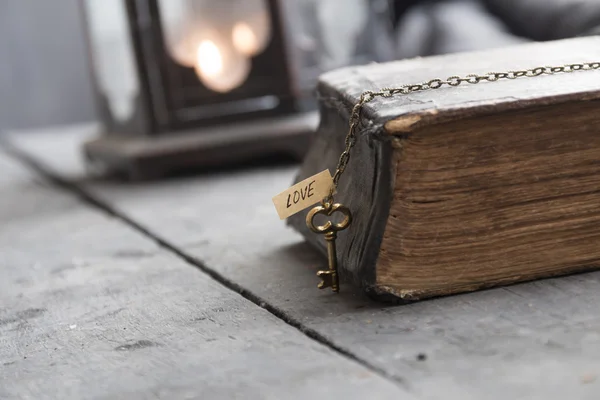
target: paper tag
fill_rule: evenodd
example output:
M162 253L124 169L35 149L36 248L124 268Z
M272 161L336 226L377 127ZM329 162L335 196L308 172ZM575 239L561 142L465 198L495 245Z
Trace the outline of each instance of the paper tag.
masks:
M333 180L329 170L325 170L298 183L272 198L280 219L284 219L320 201L328 195L333 185Z

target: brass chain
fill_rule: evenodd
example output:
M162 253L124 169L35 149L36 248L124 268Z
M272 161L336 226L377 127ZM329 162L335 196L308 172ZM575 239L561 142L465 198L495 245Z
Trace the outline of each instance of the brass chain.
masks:
M523 77L535 77L545 74L550 75L560 73L568 73L578 71L596 70L600 69L600 62L590 62L586 63L572 64L560 66L554 66L538 67L530 69L504 72L492 72L482 75L470 74L465 77L453 76L449 77L445 80L439 79L433 79L427 82L418 84L406 85L394 88L384 88L378 91L366 91L362 93L359 100L352 109L349 122L349 130L345 140L345 148L340 157L338 163L333 179L334 185L330 193L322 202L326 208L330 208L334 203L334 193L338 185L339 180L346 168L350 158L350 152L356 141L356 136L361 113L363 106L378 97L391 97L398 94L405 95L421 91L433 89L438 89L445 85L456 87L463 83L476 84L482 81L494 82L503 79L515 79Z

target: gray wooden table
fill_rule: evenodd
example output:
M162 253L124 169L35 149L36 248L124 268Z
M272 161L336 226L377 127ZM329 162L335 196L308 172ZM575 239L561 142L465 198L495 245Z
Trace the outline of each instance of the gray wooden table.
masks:
M93 131L93 127L75 127L12 135L0 157L0 398L69 399L217 398L464 399L599 399L600 391L600 273L581 274L400 306L376 304L345 284L340 295L317 290L315 272L325 261L279 220L269 199L291 183L296 167L267 166L218 172L149 183L128 184L88 179L78 152L81 141Z

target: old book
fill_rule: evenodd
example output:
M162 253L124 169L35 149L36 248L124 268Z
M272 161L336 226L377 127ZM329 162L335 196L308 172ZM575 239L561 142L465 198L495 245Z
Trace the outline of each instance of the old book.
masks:
M360 132L346 171L340 181L336 200L351 208L354 219L349 229L338 234L337 248L341 280L350 281L379 297L413 300L598 268L600 260L600 69L447 87L367 102L361 115ZM348 127L349 112L364 91L424 82L436 78L526 69L535 67L600 61L600 36L552 42L527 44L509 48L409 60L342 69L323 75L318 88L321 110L321 126L297 178L301 180L326 168L334 173ZM325 252L324 238L307 230L304 212L290 218L290 224Z

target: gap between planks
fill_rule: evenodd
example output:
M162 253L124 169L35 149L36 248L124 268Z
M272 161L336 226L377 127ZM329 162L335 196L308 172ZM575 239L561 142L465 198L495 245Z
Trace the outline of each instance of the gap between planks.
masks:
M73 193L88 205L121 221L139 233L153 241L160 247L181 259L188 264L198 269L226 288L238 294L247 300L264 309L283 322L299 331L310 339L315 341L344 357L359 364L385 379L389 380L410 393L409 387L403 378L373 364L339 345L316 330L306 326L299 320L294 318L278 307L264 300L264 299L209 267L198 259L189 255L169 242L156 235L141 224L101 200L96 198L90 193L76 184L63 178L49 169L30 155L0 137L0 145L5 151L56 186L63 190Z

